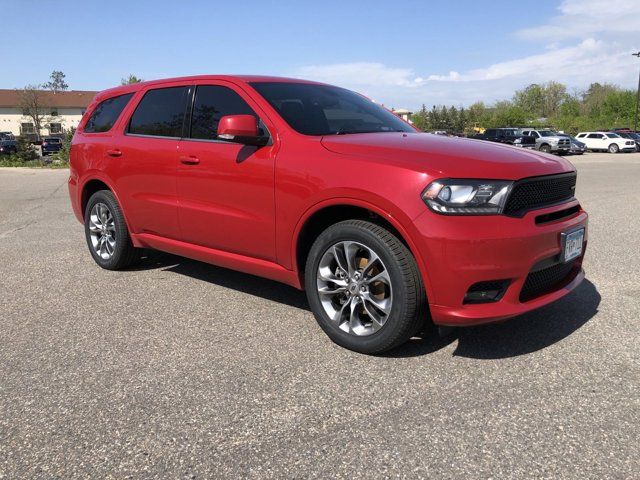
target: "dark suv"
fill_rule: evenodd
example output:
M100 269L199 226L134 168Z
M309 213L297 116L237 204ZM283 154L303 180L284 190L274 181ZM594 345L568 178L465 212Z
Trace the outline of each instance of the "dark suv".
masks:
M62 139L55 137L44 137L42 141L42 155L44 156L49 154L56 153L60 151L62 147Z

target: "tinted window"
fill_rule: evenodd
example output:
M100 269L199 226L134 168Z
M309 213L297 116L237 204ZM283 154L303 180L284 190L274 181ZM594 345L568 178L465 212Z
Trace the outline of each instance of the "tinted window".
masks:
M358 94L341 88L324 85L280 82L257 82L251 84L278 112L291 127L300 133L311 135L345 134L375 132L416 132L413 128L394 114Z
M84 132L88 133L103 132L110 130L113 126L133 94L131 93L107 99L99 104L92 113L84 128Z
M220 86L198 86L196 92L193 108L190 137L197 139L216 139L218 123L223 116L244 114L255 115L255 113L247 103L234 91L226 87Z
M171 137L181 137L185 111L188 87L172 87L168 88L149 90L138 105L129 123L129 133L145 135Z
M599 134L590 134L589 133L588 138L594 138L598 139L603 137L603 135Z

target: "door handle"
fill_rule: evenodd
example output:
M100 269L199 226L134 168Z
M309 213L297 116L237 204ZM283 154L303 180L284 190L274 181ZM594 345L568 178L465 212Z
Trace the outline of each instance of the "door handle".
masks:
M196 165L200 163L200 160L195 156L181 156L179 161L183 164L188 165Z
M107 155L113 157L119 157L122 155L122 151L118 149L111 149L106 151Z

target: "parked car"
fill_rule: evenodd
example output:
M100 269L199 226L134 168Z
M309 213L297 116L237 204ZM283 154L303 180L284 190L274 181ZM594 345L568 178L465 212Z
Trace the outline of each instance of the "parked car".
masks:
M619 134L618 135L621 137L626 139L633 140L635 143L635 150L636 152L640 151L640 134L637 133L630 130L616 130L612 132Z
M569 135L564 134L560 134L560 135L569 139L570 143L570 154L581 155L587 150L586 144Z
M16 153L17 151L17 142L14 140L6 139L2 138L1 140L0 138L0 154L9 154Z
M535 145L535 140L532 138L526 138L514 128L490 128L481 133L472 136L471 138L493 142L509 144L523 147Z
M41 144L42 152L43 156L51 154L56 153L61 150L62 146L62 140L57 137L44 137Z
M565 296L583 281L582 261L586 244L587 215L574 195L577 172L568 160L483 142L425 134L359 94L338 87L299 80L249 76L197 76L126 85L99 93L87 110L72 141L69 192L74 213L83 224L89 252L100 267L111 270L122 269L139 259L141 248L161 250L283 282L306 291L310 308L321 327L334 342L359 352L379 354L436 325L453 326L474 325L501 320L533 310ZM280 332L280 325L264 326Z
M15 137L12 132L8 131L3 131L1 132L0 133L0 140L15 140Z
M531 136L535 138L536 149L546 153L550 153L565 154L570 152L570 141L564 136L552 130L544 129L540 130L528 129L521 129L521 135Z
M580 141L586 144L588 149L594 151L607 151L611 153L626 152L630 152L635 151L636 147L635 141L626 139L621 137L616 133L600 131L594 132L581 132L576 135L576 138Z

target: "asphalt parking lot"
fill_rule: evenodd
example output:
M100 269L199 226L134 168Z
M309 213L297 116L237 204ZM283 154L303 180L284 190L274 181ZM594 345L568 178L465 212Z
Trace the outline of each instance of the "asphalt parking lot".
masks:
M591 215L585 268L588 279L571 295L553 305L502 324L460 330L446 339L418 339L384 357L371 357L353 353L332 344L315 323L303 293L280 284L169 255L154 254L135 270L109 273L95 266L86 248L82 228L71 212L66 188L67 170L0 169L0 478L241 478L391 478L640 478L640 240L639 202L640 154L589 154L573 159L579 171L577 195Z

